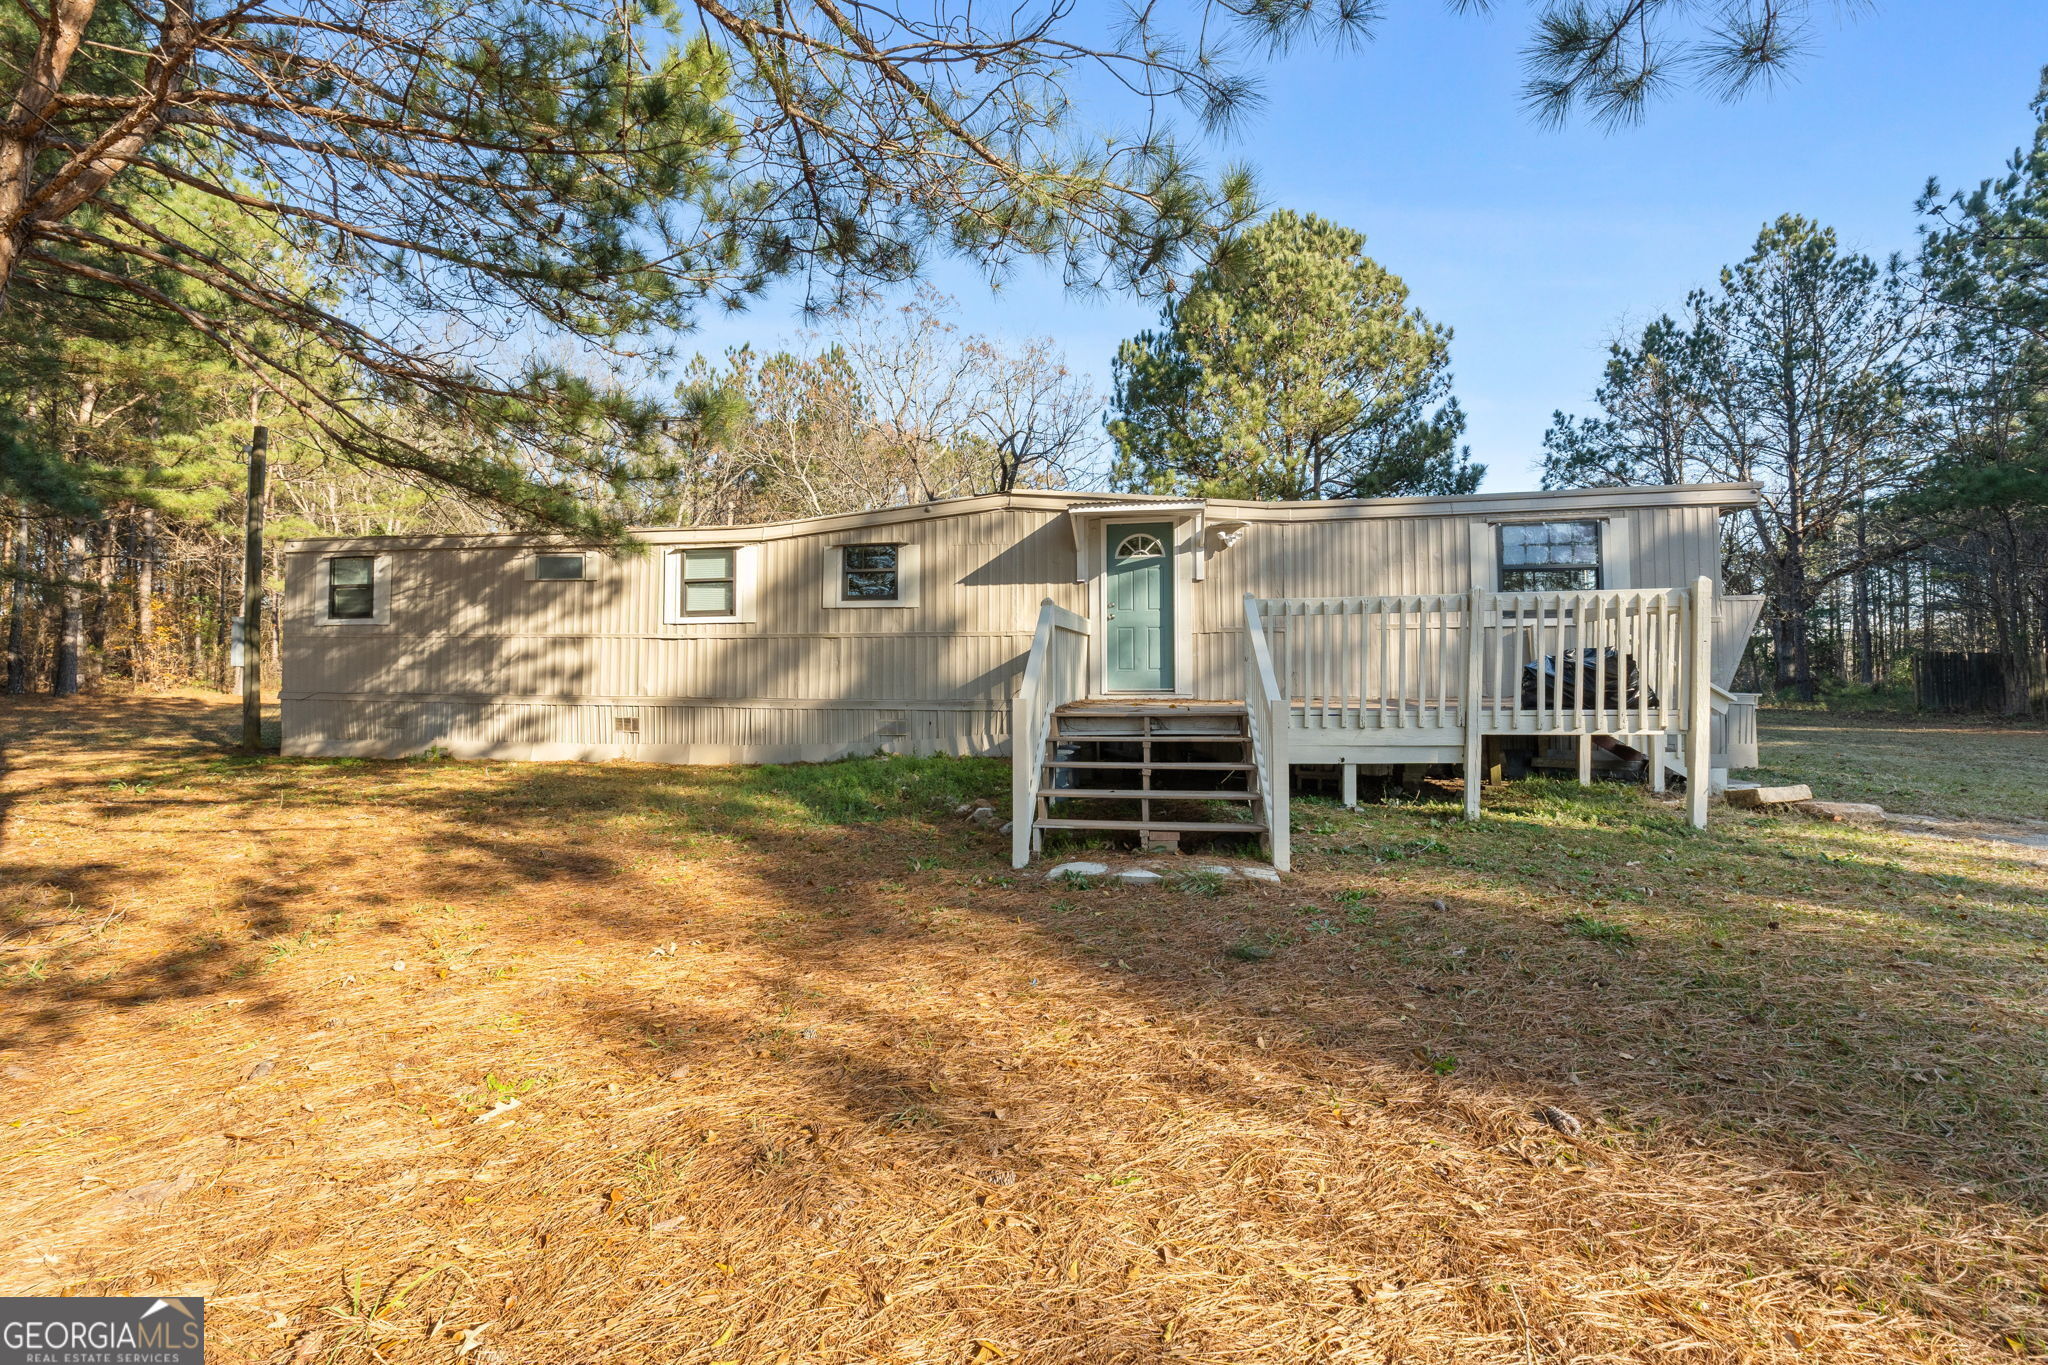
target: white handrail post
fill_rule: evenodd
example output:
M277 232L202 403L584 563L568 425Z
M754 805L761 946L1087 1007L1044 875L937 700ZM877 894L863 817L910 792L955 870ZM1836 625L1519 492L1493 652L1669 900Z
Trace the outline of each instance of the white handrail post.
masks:
M1267 827L1262 846L1276 870L1286 871L1291 869L1291 835L1289 805L1289 770L1286 757L1286 738L1292 719L1291 699L1277 681L1257 599L1247 592L1244 598L1244 652L1245 704L1248 723L1251 727Z
M1042 604L1026 666L1013 702L1012 730L1012 860L1014 869L1026 868L1031 860L1039 778L1044 757L1039 721L1045 684L1044 676L1055 627L1056 604L1048 597Z
M1478 820L1480 812L1480 786L1484 744L1479 702L1483 681L1484 638L1481 627L1482 590L1475 586L1466 596L1467 644L1464 688L1460 706L1460 716L1464 732L1464 813L1467 820Z
M1686 770L1688 816L1693 827L1705 829L1710 785L1713 621L1713 584L1703 575L1696 580L1692 594L1687 707Z
M1031 708L1025 692L1021 688L1013 703L1012 734L1012 869L1024 869L1031 861L1031 836L1035 821L1036 795L1032 778L1037 770L1036 756L1032 751L1038 747L1032 733Z
M1291 703L1284 695L1267 700L1270 767L1272 774L1268 788L1267 812L1271 850L1271 860L1275 869L1282 872L1291 870L1290 770L1286 752L1288 732L1291 720Z

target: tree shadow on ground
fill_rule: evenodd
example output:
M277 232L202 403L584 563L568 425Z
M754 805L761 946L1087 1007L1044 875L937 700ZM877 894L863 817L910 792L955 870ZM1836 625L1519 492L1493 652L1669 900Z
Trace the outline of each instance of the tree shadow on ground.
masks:
M1715 1196L1661 1212L1728 1256L1794 1268L1821 1243L1783 1243L1784 1228L1836 1229L1864 1286L1970 1335L2038 1327L2030 1308L1991 1324L1963 1322L1924 1286L1911 1232L1936 1216L2016 1232L2042 1205L2042 1027L2022 1006L2041 986L2040 884L2028 866L1980 849L1918 849L1857 831L1726 816L1703 836L1636 792L1535 784L1503 795L1469 828L1440 800L1358 812L1301 803L1298 874L1281 887L1231 886L1219 894L1051 884L1006 869L1003 843L952 816L954 798L1003 792L1000 764L899 759L769 770L276 760L225 774L194 767L189 732L118 767L156 774L168 812L198 795L208 822L260 836L260 855L219 883L244 937L212 947L175 941L208 920L185 901L165 912L157 943L96 985L20 982L10 1046L47 1048L78 1036L94 1010L234 994L296 1016L314 1006L261 969L267 946L343 915L357 932L415 938L423 906L458 900L483 941L585 963L547 1004L642 1084L681 1072L684 1100L760 1133L743 1175L812 1219L853 1218L861 1179L833 1144L870 1143L898 1182L950 1170L966 1179L1171 1180L1176 1141L1200 1150L1200 1189L1226 1223L1285 1206L1290 1237L1348 1255L1472 1215L1472 1201L1558 1201L1561 1238L1590 1236L1602 1209ZM1366 1228L1281 1179L1279 1148L1331 1162L1368 1137L1418 1174ZM72 875L94 898L133 894L147 870L79 853L36 861L45 882ZM613 1136L658 1151L677 1141L674 1107ZM1445 1274L1476 1274L1475 1247L1445 1232L1433 1263ZM1584 1135L1561 1134L1534 1116L1547 1104L1583 1120ZM110 833L136 827L147 813L130 802L101 812ZM90 785L62 775L36 799L82 801ZM451 977L451 1008L477 989ZM1960 1191L1993 1190L2013 1212ZM1696 1183L1658 1185L1667 1165Z

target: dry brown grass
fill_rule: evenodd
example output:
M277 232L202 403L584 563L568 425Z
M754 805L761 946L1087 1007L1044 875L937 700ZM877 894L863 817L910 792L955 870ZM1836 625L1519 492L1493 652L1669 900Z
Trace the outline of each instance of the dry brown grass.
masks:
M1962 1361L2040 1352L2048 1339L2042 1074L2048 868L1988 847L1733 815L1701 839L1635 792L1520 787L1467 831L1441 802L1353 814L1303 802L1299 877L1215 895L1058 887L1009 878L997 842L919 804L949 784L1002 789L995 765L861 765L839 773L221 759L228 709L201 697L3 706L0 977L0 1289L17 1293L206 1293L216 1360L521 1362ZM827 824L816 811L865 798L883 819ZM1538 1118L1541 1104L1584 1120L1574 1137ZM1227 955L1249 940L1277 949L1265 962Z

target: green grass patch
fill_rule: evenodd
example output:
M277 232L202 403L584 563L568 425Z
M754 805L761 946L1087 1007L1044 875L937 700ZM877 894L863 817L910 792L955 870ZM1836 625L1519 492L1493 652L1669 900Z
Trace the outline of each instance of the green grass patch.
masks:
M1575 913L1565 918L1564 927L1568 933L1596 942L1616 947L1631 947L1635 941L1634 935L1624 926L1582 913Z
M1760 764L1754 776L1769 783L1805 783L1822 799L1874 802L1898 812L1984 819L2048 821L2048 730L2022 724L1993 724L1927 717L1875 717L1767 710L1759 715Z

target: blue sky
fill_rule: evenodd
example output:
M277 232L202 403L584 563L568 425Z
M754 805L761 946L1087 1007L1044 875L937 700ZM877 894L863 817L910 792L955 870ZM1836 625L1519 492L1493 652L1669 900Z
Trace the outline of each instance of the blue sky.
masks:
M1535 126L1519 105L1519 58L1530 8L1509 0L1488 17L1455 16L1438 0L1391 0L1375 40L1351 54L1293 53L1266 69L1266 106L1208 156L1253 165L1266 203L1321 214L1367 233L1369 252L1409 282L1413 303L1452 328L1456 389L1471 418L1469 441L1492 489L1536 487L1541 437L1554 408L1584 410L1611 337L1681 303L1687 291L1745 253L1763 222L1790 211L1836 226L1846 244L1879 257L1913 245L1913 202L1929 174L1951 187L1992 176L2033 129L2027 107L2048 58L2048 6L2039 1L1885 0L1847 20L1822 5L1812 50L1786 84L1733 105L1683 92L1653 107L1644 126L1607 133L1585 124L1554 131ZM1154 321L1155 308L1128 298L1074 298L1028 267L995 294L971 272L942 267L934 280L959 300L962 327L999 336L1050 335L1102 391L1117 342ZM800 330L789 302L770 297L743 315L711 321L684 346L715 352L742 341L773 345Z

